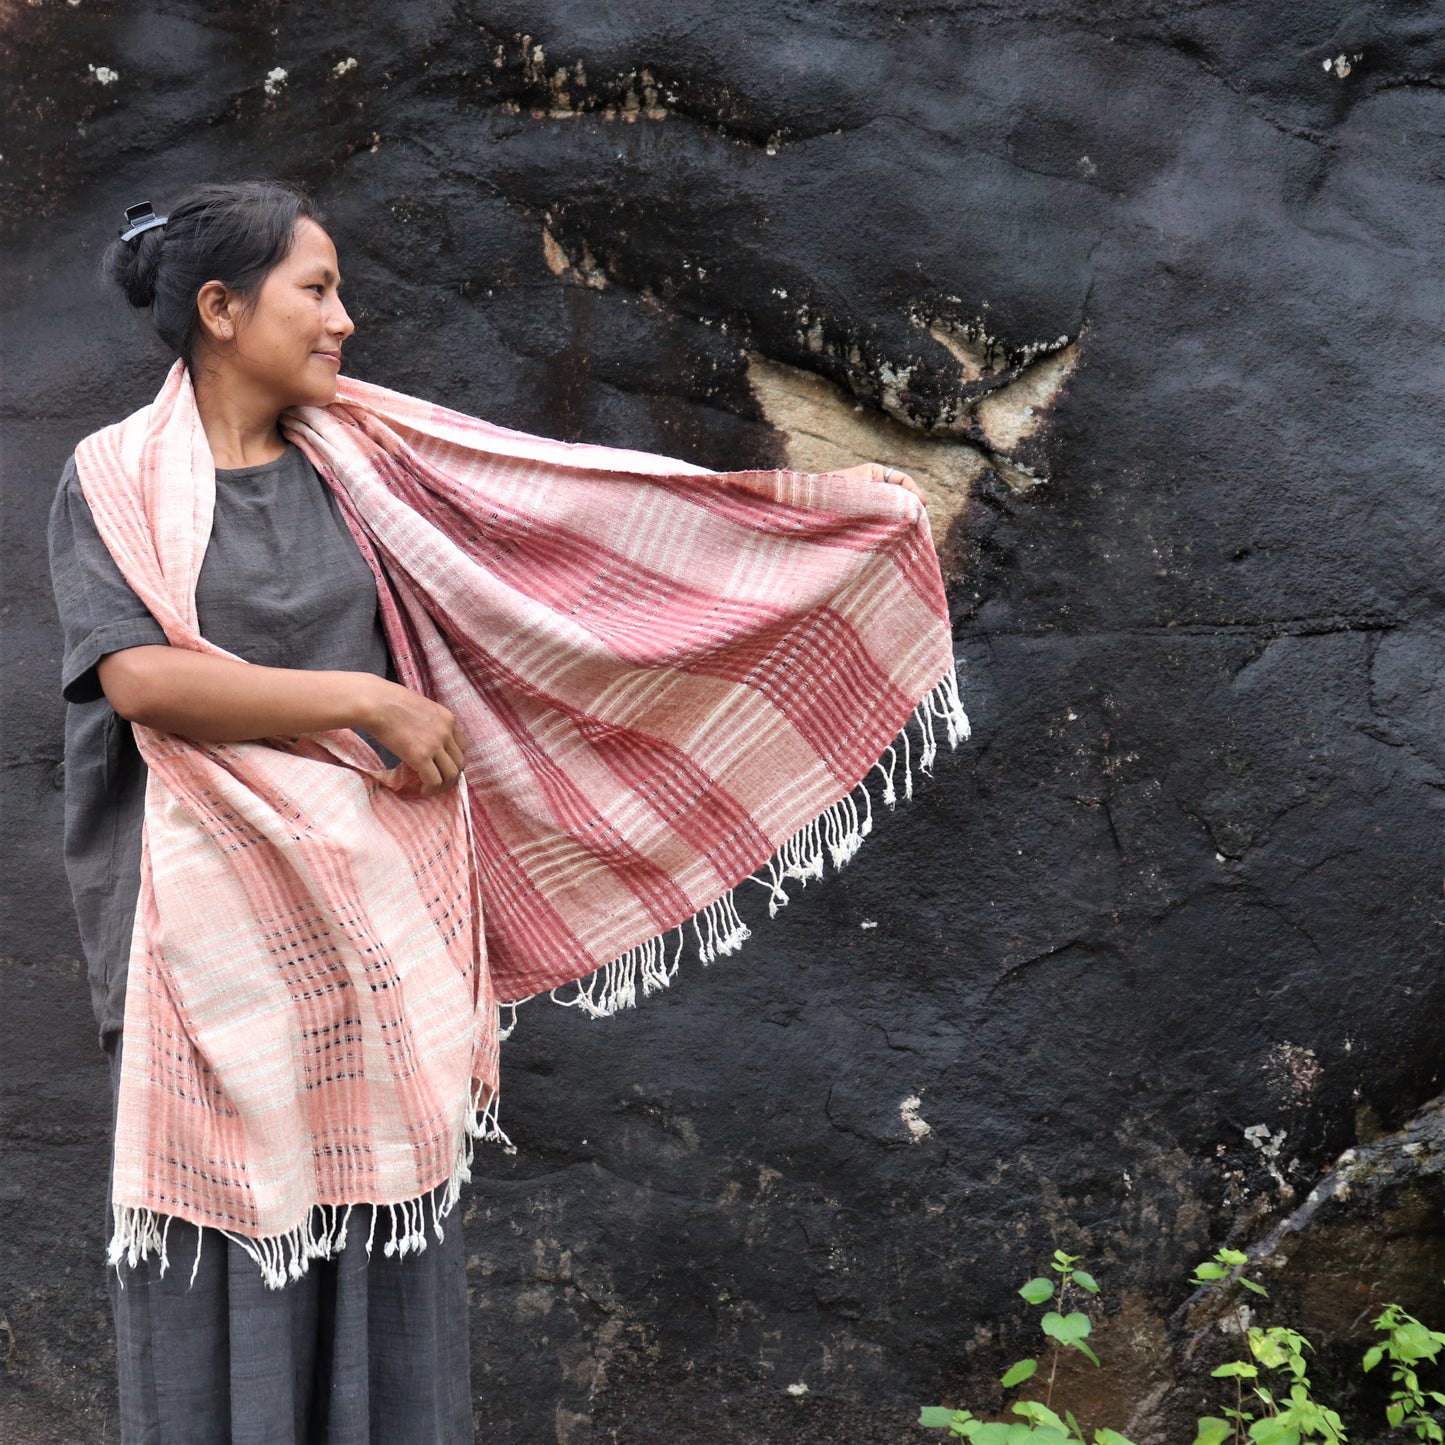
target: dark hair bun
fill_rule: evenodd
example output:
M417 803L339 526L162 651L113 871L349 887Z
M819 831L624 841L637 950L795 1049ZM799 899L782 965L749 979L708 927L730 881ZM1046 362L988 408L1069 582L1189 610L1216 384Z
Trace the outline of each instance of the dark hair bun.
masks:
M157 279L165 237L165 226L158 226L144 232L129 243L118 239L107 249L102 264L102 273L105 279L117 285L131 306L148 310L155 301Z
M132 307L149 311L150 325L172 354L191 362L199 331L198 293L208 282L218 281L249 305L268 273L289 254L300 218L321 222L319 212L307 193L275 179L193 185L170 205L166 222L143 231L129 242L117 239L106 249L101 262L101 277L118 288Z

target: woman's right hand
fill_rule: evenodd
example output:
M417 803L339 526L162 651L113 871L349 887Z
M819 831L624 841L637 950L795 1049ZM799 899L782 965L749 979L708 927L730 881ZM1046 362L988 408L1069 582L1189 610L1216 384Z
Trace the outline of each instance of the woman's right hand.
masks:
M364 726L369 733L418 775L421 796L428 797L455 785L465 766L465 744L454 715L445 707L401 685L378 677Z

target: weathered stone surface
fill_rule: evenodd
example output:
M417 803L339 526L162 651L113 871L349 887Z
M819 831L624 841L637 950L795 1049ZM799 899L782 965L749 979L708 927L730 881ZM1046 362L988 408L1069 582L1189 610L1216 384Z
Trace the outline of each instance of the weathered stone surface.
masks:
M1241 1318L1217 1290L1203 1290L1182 1304L1173 1321L1171 1378L1139 1412L1136 1421L1160 1439L1184 1438L1207 1399L1219 1400L1218 1385L1207 1378L1208 1369L1226 1360L1242 1358L1239 1325L1287 1323L1314 1343L1314 1378L1327 1382L1320 1395L1357 1425L1350 1438L1361 1441L1387 1438L1384 1410L1390 1387L1383 1366L1368 1376L1358 1368L1365 1351L1380 1338L1372 1327L1385 1302L1393 1302L1438 1328L1441 1280L1445 1278L1445 1098L1436 1098L1400 1130L1347 1149L1298 1206L1249 1245L1246 1276L1268 1288L1268 1304L1249 1297ZM1272 1140L1257 1137L1270 1168L1277 1157Z
M1169 1382L1165 1327L1207 1249L1295 1207L1345 1147L1397 1127L1441 1088L1442 521L1438 430L1445 25L1428 4L878 4L446 3L292 7L44 1L6 6L4 378L5 650L4 1195L0 1253L0 1435L23 1442L115 1439L100 1252L106 1110L59 860L57 643L44 568L43 517L63 459L80 435L150 398L165 365L92 275L121 207L201 178L271 172L310 181L329 211L358 325L354 371L532 431L649 447L720 467L901 459L929 483L950 572L975 741L835 879L812 888L735 958L610 1024L534 1006L506 1050L506 1120L520 1153L484 1159L468 1211L480 1438L504 1441L903 1440L918 1402L982 1398L1020 1335L1014 1290L1055 1245L1088 1253L1117 1312L1100 1330L1129 1409ZM1445 1322L1445 1294L1428 1280L1419 1309Z

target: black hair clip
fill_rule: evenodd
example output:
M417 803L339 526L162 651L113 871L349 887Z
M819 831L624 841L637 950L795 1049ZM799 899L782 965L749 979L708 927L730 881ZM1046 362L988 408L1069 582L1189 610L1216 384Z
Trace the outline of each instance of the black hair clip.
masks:
M129 207L124 211L126 226L120 233L120 241L129 243L149 229L165 224L168 218L156 215L149 200Z

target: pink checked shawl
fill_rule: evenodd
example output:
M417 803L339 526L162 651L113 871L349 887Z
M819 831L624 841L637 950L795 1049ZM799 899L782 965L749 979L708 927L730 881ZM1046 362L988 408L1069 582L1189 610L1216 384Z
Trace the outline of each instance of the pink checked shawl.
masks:
M775 912L786 879L818 876L825 848L840 865L868 829L866 776L882 756L886 802L911 719L926 768L938 719L952 742L963 733L943 590L923 508L901 488L781 471L712 474L662 456L534 438L346 377L332 406L287 412L282 425L330 485L377 579L383 623L401 681L451 708L468 742L466 785L425 801L350 731L222 745L135 728L149 770L139 902L133 939L115 1158L113 1259L161 1254L170 1217L222 1230L249 1249L273 1285L344 1243L348 1205L392 1205L389 1250L424 1247L422 1198L444 1184L431 1226L454 1204L476 1138L495 1131L499 1005L580 981L574 1004L605 1014L672 978L685 924L705 962L747 936L731 890L760 869ZM215 470L185 367L178 361L153 404L85 439L75 454L80 481L106 547L175 646L220 654L199 632L194 591L212 525Z

